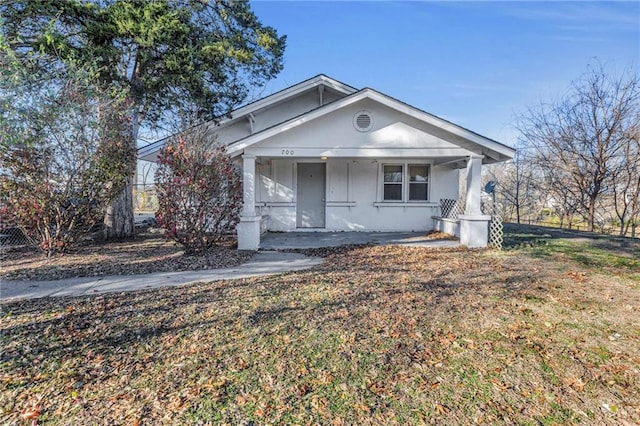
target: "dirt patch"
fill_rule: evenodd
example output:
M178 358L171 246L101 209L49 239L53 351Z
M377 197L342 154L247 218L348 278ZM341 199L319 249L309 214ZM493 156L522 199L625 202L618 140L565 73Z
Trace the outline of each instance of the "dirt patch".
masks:
M190 256L184 255L183 249L178 245L157 234L143 234L130 241L88 243L69 252L48 258L38 251L24 249L7 252L0 268L0 278L7 280L54 280L74 277L141 274L157 272L215 269L233 267L245 262L251 257L252 252L235 250L235 240L227 239L206 253Z

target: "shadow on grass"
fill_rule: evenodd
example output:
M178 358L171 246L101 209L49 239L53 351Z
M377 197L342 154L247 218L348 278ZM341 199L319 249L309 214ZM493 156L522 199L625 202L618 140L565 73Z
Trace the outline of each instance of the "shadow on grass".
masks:
M595 268L621 268L631 271L640 270L640 239L610 236L586 232L571 231L528 225L505 224L504 240L506 249L521 249L537 258L552 258L560 256L588 267Z
M595 268L622 268L629 271L640 271L640 252L632 249L627 250L619 248L619 245L613 245L608 241L597 241L549 240L542 243L523 249L532 255L541 258L552 258L560 256L588 267Z
M259 423L290 424L308 423L315 403L327 403L325 414L315 414L314 423L330 425L335 417L347 424L423 424L425 418L439 424L472 424L478 408L497 401L495 411L487 412L485 423L505 423L506 413L518 423L572 423L572 418L601 423L601 400L623 404L595 393L577 396L563 380L568 377L593 377L585 365L592 341L616 347L621 344L633 348L633 324L614 329L624 337L620 343L607 339L614 327L605 316L590 324L590 318L598 317L604 301L590 297L591 282L575 281L559 270L558 263L536 261L516 252L506 254L490 251L375 246L356 248L340 254L327 253L324 263L306 271L232 281L206 283L176 288L88 297L14 302L3 306L0 323L3 348L0 371L12 402L15 419L34 394L44 393L47 399L45 422L60 422L104 417L106 423L126 423L109 417L116 411L139 410L149 422L185 424L200 422L239 424ZM255 418L255 407L281 405L285 417ZM66 403L74 394L87 397L84 413ZM620 374L614 378L619 389L632 389L632 375L627 379ZM412 417L415 410L422 410L432 418ZM572 416L588 409L593 418ZM580 320L586 323L581 330L573 326ZM433 407L433 400L442 403L442 410ZM254 394L258 400L246 402ZM540 395L529 394L540 388Z
M297 330L314 330L327 335L355 330L367 336L380 327L398 327L405 319L419 322L427 329L433 329L437 323L444 324L454 315L471 316L486 300L498 300L532 294L544 300L545 288L538 286L540 275L518 264L490 263L482 253L460 249L442 250L415 248L364 247L329 256L325 263L311 270L274 276L196 285L187 287L75 298L43 299L5 304L2 308L4 349L0 359L0 371L23 371L26 375L35 374L43 364L60 365L73 358L76 362L89 365L94 356L115 357L122 353L135 353L138 347L160 355L173 350L167 342L177 338L189 341L196 331L204 333L208 347L226 347L255 335L265 335L280 327L292 327ZM99 372L92 372L82 379L87 383L101 381Z
M510 223L503 223L505 246L510 247L521 245L533 245L537 242L541 242L558 239L569 240L589 240L613 248L625 248L635 250L640 250L640 239L627 237L623 237L592 232L557 228L534 225Z

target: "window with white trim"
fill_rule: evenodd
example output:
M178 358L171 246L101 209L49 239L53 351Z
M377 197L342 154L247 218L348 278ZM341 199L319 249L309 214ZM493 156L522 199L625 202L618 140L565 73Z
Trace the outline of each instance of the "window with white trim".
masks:
M382 200L388 202L427 202L429 199L429 187L430 165L426 164L382 164L383 175L382 190Z
M403 191L404 165L383 165L383 201L403 201Z
M409 201L428 201L429 197L428 185L429 181L429 165L425 164L411 164L408 166L409 174Z

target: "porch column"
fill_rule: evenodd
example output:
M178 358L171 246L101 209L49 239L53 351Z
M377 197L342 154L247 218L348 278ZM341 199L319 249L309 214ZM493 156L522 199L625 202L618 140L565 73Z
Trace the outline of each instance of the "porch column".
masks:
M467 215L478 215L482 214L481 209L481 180L482 160L482 156L473 156L468 159L467 170L466 188L465 213Z
M246 154L242 156L243 160L243 208L240 217L240 222L237 226L238 250L258 250L260 243L260 226L261 216L256 214L255 205L255 161L257 156Z
M481 182L482 156L470 156L467 165L466 195L465 206L465 214L459 216L460 224L460 243L470 248L482 247L486 247L488 242L488 226L491 216L482 214L481 207Z

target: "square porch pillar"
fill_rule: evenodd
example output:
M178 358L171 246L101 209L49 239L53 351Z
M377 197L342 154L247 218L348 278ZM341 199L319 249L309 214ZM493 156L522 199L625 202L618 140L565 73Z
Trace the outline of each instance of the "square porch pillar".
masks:
M468 161L467 166L466 196L465 205L465 214L459 216L460 224L460 243L470 248L475 248L486 247L488 242L488 227L491 216L482 214L481 207L481 195L482 187L481 182L482 160L483 156L471 156Z
M260 235L261 215L256 214L255 203L255 165L256 155L246 154L242 156L243 160L243 206L239 222L236 228L237 232L238 246L238 250L258 250L260 243Z

